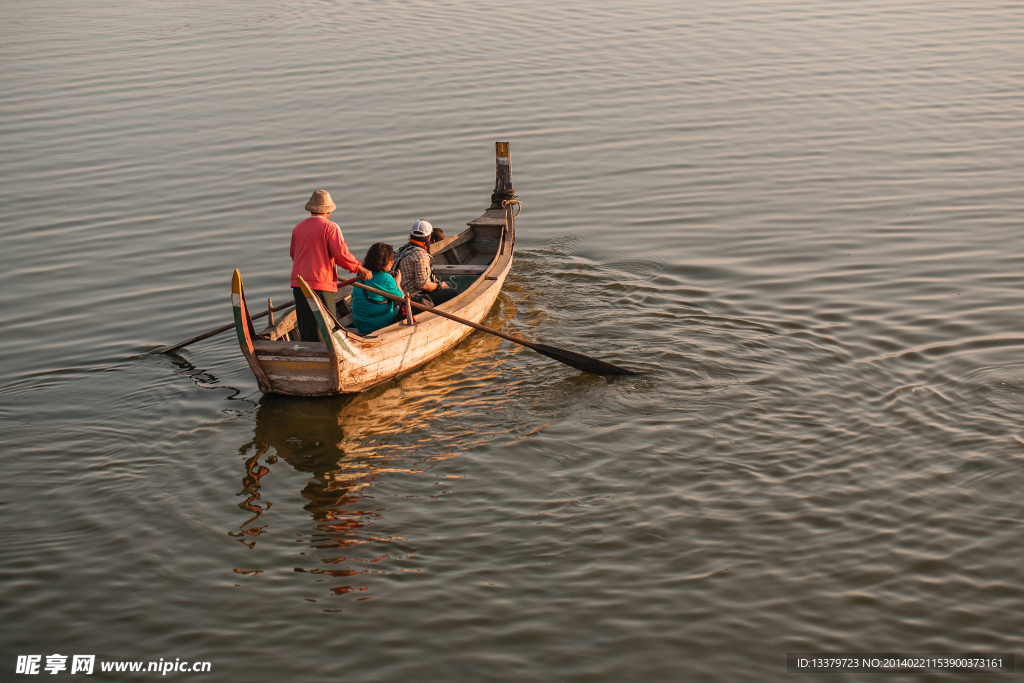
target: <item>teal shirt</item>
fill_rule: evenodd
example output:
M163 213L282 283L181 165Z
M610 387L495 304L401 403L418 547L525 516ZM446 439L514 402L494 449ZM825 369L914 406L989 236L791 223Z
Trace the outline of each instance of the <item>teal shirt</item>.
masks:
M367 335L393 323L398 311L397 304L377 294L353 287L352 296L352 306L354 323L362 335ZM379 271L373 273L372 278L363 283L369 286L396 296L403 297L404 293L400 290L392 276L388 272ZM371 302L378 302L382 300L387 301L386 305Z

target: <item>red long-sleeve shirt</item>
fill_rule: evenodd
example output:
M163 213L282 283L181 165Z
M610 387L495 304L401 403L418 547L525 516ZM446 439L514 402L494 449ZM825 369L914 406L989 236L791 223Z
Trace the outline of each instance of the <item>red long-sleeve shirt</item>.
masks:
M337 291L337 279L336 266L341 266L354 274L362 264L350 252L344 240L338 225L323 217L314 215L294 226L291 239L290 254L294 264L291 273L291 286L299 288L298 275L302 277L312 289L323 291Z

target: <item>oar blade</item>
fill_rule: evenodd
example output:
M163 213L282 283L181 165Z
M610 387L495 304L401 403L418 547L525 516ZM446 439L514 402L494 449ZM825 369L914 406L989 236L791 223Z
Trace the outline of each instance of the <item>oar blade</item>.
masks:
M637 375L637 372L584 355L539 343L531 343L530 347L539 353L582 371L598 375Z

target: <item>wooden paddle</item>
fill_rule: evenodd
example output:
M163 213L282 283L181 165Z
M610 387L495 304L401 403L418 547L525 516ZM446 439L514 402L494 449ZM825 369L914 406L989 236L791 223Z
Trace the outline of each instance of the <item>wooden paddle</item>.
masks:
M413 308L441 316L482 331L487 332L534 350L539 353L553 359L585 372L600 375L637 375L637 372L577 353L543 344L528 341L503 332L433 308L411 301ZM353 286L380 295L404 304L405 299L393 295L359 283L354 283Z
M154 349L148 353L170 353L199 341L203 340L229 330L235 327L235 323L231 323L212 330L170 347ZM252 316L253 320L267 316L272 312L276 312L296 305L293 301L272 308L259 314ZM360 278L356 277L338 283L339 288L355 283Z

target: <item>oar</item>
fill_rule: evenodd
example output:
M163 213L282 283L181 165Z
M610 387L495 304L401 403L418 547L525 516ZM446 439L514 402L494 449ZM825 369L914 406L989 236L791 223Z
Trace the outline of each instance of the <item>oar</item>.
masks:
M482 331L487 332L534 350L543 355L585 372L600 375L635 375L639 373L593 358L577 353L543 344L528 341L489 327L468 320L413 301L411 303L414 308L441 316ZM354 283L354 287L360 288L404 304L405 299L359 283Z
M155 349L149 353L170 353L199 341L203 340L229 330L235 327L235 323L230 323L207 332L173 346L160 349ZM252 321L266 316L270 313L279 311L294 306L296 302L292 301L272 308L251 317ZM338 283L339 288L356 282L359 278L357 277Z

